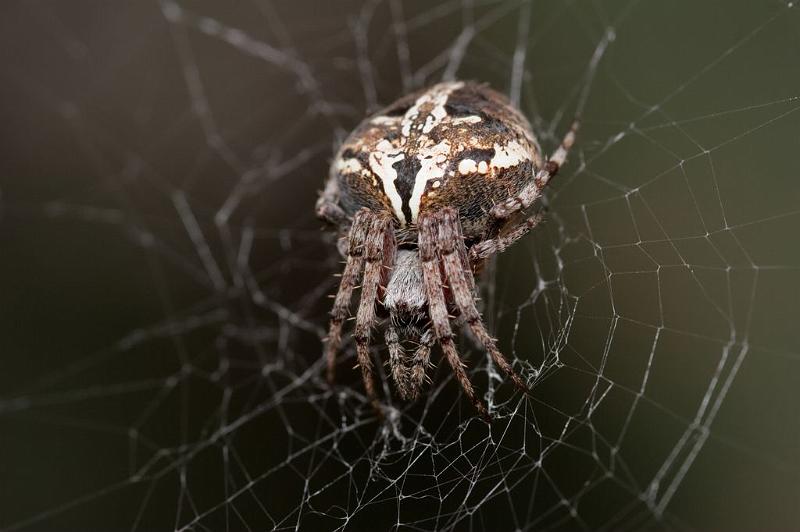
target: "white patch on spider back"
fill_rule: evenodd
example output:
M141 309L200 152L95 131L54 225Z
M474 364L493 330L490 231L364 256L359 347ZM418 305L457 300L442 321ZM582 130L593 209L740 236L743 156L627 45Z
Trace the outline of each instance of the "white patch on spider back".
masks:
M494 143L495 154L490 163L491 168L500 168L500 169L512 167L517 165L521 162L531 160L531 155L528 150L517 141L512 141L504 146Z
M393 164L405 158L405 154L393 146L389 141L385 139L379 142L370 155L369 160L371 170L381 179L385 195L387 196L398 219L402 225L405 225L405 219L402 209L403 202L394 183L397 178L397 171L393 168Z
M423 134L426 134L433 130L447 115L444 105L447 100L446 96L442 102L437 101L435 106L431 112L426 118L426 120L422 130Z
M470 115L472 116L458 117L453 119L452 122L453 125L469 124L473 124L481 122L481 117L477 115Z
M377 116L372 118L369 122L375 125L384 125L391 126L396 125L400 122L402 118L398 116L385 116Z
M478 170L478 166L474 160L470 159L463 159L459 163L458 168L459 174L465 175L473 173Z
M411 196L409 200L409 206L412 216L412 222L416 222L418 217L422 196L429 181L443 178L448 165L451 146L447 140L433 146L420 149L417 156L422 166L415 177L414 185Z
M354 158L344 159L340 158L336 160L334 167L335 170L340 173L360 173L363 168L359 160Z
M462 175L467 175L475 173L485 174L489 172L489 167L486 161L481 161L477 163L471 159L462 159L459 163L458 168L458 172Z
M435 86L417 98L414 104L405 114L402 119L402 137L409 137L412 127L418 118L423 108L433 107L425 118L425 122L421 126L422 133L428 133L438 126L447 115L447 113L444 107L451 93L463 86L463 82L454 82L450 83L443 83Z

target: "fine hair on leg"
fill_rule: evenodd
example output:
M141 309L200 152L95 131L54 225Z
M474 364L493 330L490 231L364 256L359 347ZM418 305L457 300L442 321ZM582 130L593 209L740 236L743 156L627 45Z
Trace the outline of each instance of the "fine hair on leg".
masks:
M408 371L408 379L405 399L410 400L414 400L418 398L426 376L430 364L430 352L435 340L435 336L433 330L429 328L420 336L419 344L413 356L411 366Z
M370 211L364 209L356 213L349 231L349 242L347 252L346 264L340 280L339 288L335 297L331 315L329 331L325 341L325 356L327 364L327 379L332 384L335 379L335 373L336 355L340 347L342 338L342 327L349 314L349 309L353 291L360 279L364 260L364 246L371 223L371 216Z
M364 256L365 266L360 301L356 317L355 334L356 350L358 361L367 395L377 412L381 413L373 377L373 366L369 350L371 331L376 321L376 305L378 301L380 287L385 285L394 262L395 246L394 232L391 218L384 213L374 213L370 216L371 222L364 248Z
M407 373L403 359L404 357L404 350L400 342L400 337L393 323L390 322L385 332L385 340L389 353L389 365L393 381L398 392L403 399L407 399Z
M469 253L470 260L475 261L481 261L495 254L501 253L520 239L525 236L528 232L539 224L543 218L542 212L516 223L495 238L479 242L470 248Z
M439 232L438 227L441 218L435 214L423 216L420 222L419 245L422 264L424 284L429 304L429 312L433 330L447 360L454 372L456 379L476 409L485 420L491 420L487 409L482 400L477 396L455 347L454 336L449 320L447 306L442 284L441 265L437 242Z
M466 278L472 272L465 272L458 247L465 247L459 220L456 213L453 209L444 209L441 213L441 222L438 226L438 239L441 257L456 306L475 337L489 353L495 363L512 381L522 392L529 394L530 390L505 357L496 346L496 342L487 331L481 316L476 307L474 295Z

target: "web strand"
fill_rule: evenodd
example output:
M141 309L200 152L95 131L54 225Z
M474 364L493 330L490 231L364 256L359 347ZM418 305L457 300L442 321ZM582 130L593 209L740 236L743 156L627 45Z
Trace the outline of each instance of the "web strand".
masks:
M775 437L733 430L729 412L748 390L770 395L747 380L749 370L793 374L800 357L788 318L796 308L786 295L800 284L800 257L793 253L798 219L796 176L782 166L800 124L800 77L784 83L760 61L768 53L790 77L789 41L798 19L793 4L741 8L743 31L725 25L692 55L672 39L680 63L663 57L658 8L634 1L615 8L602 3L464 0L418 4L399 0L294 8L275 2L254 2L232 9L164 0L154 12L136 13L153 24L151 40L126 47L83 35L57 7L41 3L29 16L41 26L7 41L10 46L52 33L61 68L48 58L41 69L8 62L1 70L10 90L53 123L75 153L58 153L58 170L48 169L54 192L33 193L13 182L0 193L1 222L46 229L29 240L50 265L45 282L60 279L54 264L70 271L61 247L97 239L83 278L63 284L75 303L64 308L60 292L38 300L64 314L82 315L109 275L126 299L100 305L82 336L35 368L36 357L0 396L0 419L9 420L11 439L33 427L75 455L57 464L75 478L55 481L52 499L18 490L34 499L0 514L2 530L36 530L101 516L120 499L119 521L133 530L356 529L367 527L430 530L689 529L706 525L687 502L705 487L694 475L720 453L796 483L800 472L789 455L768 451ZM336 145L362 117L404 94L434 81L478 79L505 91L529 118L545 153L553 152L576 114L583 122L569 159L540 202L545 222L492 264L481 282L490 331L534 393L523 397L467 335L459 341L469 375L497 420L487 426L464 399L441 352L432 352L433 372L420 400L407 404L394 396L380 341L374 342L375 378L387 415L378 420L355 370L355 344L345 335L337 384L326 383L321 343L340 264L335 241L313 218L313 203ZM683 21L717 20L702 7L685 3ZM43 319L31 322L30 344L58 326ZM41 457L62 456L45 441L33 447ZM764 79L748 85L748 70L763 72ZM118 32L129 27L104 12ZM74 87L49 73L66 71ZM105 319L119 308L123 325ZM789 413L777 410L768 414L786 423ZM111 468L99 449L119 458ZM79 476L70 462L86 462ZM103 328L121 331L108 341ZM57 187L62 166L67 187Z

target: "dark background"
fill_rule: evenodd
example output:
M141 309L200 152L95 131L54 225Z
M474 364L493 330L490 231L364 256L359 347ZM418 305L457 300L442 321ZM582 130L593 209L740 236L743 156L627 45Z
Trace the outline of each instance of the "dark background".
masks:
M6 1L0 9L0 527L4 530L333 529L788 530L800 527L800 337L797 333L800 295L800 162L800 19L797 6L781 1L635 2L251 2L234 3L89 2ZM548 222L493 264L484 281L485 311L505 353L542 370L532 399L522 399L489 373L482 354L463 341L477 388L494 389L497 420L489 430L472 412L445 369L436 372L430 395L413 406L395 403L403 414L393 427L375 422L348 359L336 388L324 383L318 355L339 262L312 213L335 143L367 113L414 86L440 79L462 40L472 36L456 75L513 91L514 51L521 40L526 51L520 101L549 151L569 124L590 58L608 28L615 34L591 87L576 151L547 196ZM398 60L396 21L406 21L410 60Z

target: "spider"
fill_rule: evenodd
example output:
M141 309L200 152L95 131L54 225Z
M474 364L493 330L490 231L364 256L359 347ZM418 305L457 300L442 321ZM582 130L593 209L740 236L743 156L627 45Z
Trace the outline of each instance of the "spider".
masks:
M414 401L423 387L434 344L439 344L465 394L484 419L490 419L486 406L476 394L457 351L451 319L458 319L520 390L530 393L527 385L496 346L496 342L488 332L475 303L475 276L487 258L506 249L539 223L541 215L526 217L525 213L565 161L577 132L577 119L551 158L545 160L528 121L505 97L484 84L457 81L437 84L407 95L363 121L344 141L331 165L330 175L316 205L317 216L338 228L338 249L346 261L331 313L329 333L325 341L328 380L334 382L336 358L354 290L360 282L361 294L355 321L354 339L365 390L376 411L381 412L373 379L373 363L369 351L372 329L381 321L387 321L385 336L392 379L401 398Z

